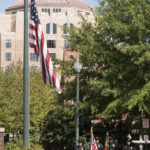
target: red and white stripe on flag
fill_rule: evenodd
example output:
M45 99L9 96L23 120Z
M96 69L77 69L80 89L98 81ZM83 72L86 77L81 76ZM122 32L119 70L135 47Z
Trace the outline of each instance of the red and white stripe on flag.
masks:
M37 10L35 2L35 0L31 0L31 16L29 24L29 44L31 48L34 48L35 54L40 57L40 62L41 64L43 77L44 83L48 84L52 84L56 89L59 94L62 92L62 89L59 81L57 77L56 78L56 73L53 67L53 65L50 57L49 54L46 43L44 39L44 36L40 22Z
M98 150L98 148L95 140L94 135L92 135L91 140L91 149L89 150Z

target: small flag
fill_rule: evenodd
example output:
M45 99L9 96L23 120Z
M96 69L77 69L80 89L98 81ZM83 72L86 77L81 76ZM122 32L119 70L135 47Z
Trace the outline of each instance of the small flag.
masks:
M36 7L35 0L31 0L31 9L30 7L31 14L29 26L29 44L31 48L34 48L35 54L40 57L40 62L41 64L43 77L44 83L48 84L52 84L56 89L59 94L62 92L62 89L59 81L56 76L55 70L54 70L52 62L50 57L49 54L46 43L44 39L44 36L40 22L37 9Z
M104 150L109 150L109 133L107 132L105 140L105 145Z
M93 128L91 128L91 149L89 150L98 150L98 149L94 136L93 132Z

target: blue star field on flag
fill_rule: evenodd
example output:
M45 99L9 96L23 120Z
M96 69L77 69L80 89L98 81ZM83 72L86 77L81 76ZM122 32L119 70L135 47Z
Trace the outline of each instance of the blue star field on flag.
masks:
M35 0L31 0L31 20L33 20L35 24L40 24L40 22L38 12L36 7Z

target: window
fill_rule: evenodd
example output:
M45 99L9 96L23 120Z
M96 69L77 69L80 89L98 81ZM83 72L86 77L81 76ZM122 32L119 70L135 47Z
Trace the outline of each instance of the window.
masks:
M50 16L50 9L48 9L48 13Z
M35 53L30 53L30 61L34 62L38 61L38 58Z
M60 12L59 11L59 9L56 9L56 13Z
M78 10L78 13L82 13L84 11Z
M11 53L6 53L5 57L6 61L11 61Z
M68 14L66 10L65 14L67 17Z
M11 48L11 40L6 40L6 48Z
M61 12L61 8L53 8L53 13L57 13Z
M66 22L63 26L63 30L64 34L67 34L67 26L68 26ZM70 25L70 29L73 29L74 26L71 22Z
M57 34L57 24L53 23L53 34Z
M46 34L50 34L50 23L49 23L47 24L46 25Z
M47 40L47 48L56 48L56 40Z
M70 29L73 29L74 26L71 22L70 25Z
M56 9L53 9L53 13L57 12L56 11Z
M47 8L45 8L45 12L48 12Z
M12 14L16 14L16 12L12 12Z
M64 34L67 34L67 23L65 23L64 26L63 31L64 29Z
M56 58L56 53L49 53L49 55L52 59L55 58Z
M85 12L85 15L89 16L91 14L89 12Z
M64 40L64 48L71 48L71 46L68 40Z
M41 8L43 9L41 11L49 14L50 16L50 9L48 8L49 9L45 8Z

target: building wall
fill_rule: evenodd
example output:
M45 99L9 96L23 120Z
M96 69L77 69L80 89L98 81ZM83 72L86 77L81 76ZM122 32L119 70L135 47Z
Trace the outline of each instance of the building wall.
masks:
M10 65L10 64L14 62L15 64L16 58L16 46L15 42L16 38L15 33L11 32L4 32L0 34L1 38L1 43L0 48L1 46L0 52L1 60L0 58L1 62L2 63L0 63L3 68L5 68ZM6 45L6 41L9 41L7 40L11 41L11 46L7 48ZM6 58L6 56L9 52L11 54L10 58L11 57L8 61Z
M4 15L0 14L0 32L11 32L11 15Z
M63 60L64 56L64 49L64 41L63 34L64 36L63 29L63 25L67 23L68 25L73 24L73 25L78 27L80 26L79 22L81 21L80 17L78 16L79 12L85 16L91 21L94 20L89 8L83 8L75 6L61 5L49 5L51 6L45 5L39 5L37 6L40 19L46 41L49 40L56 40L56 48L49 48L49 53L54 53L56 54L56 58ZM24 9L20 7L20 8L6 10L6 15L0 15L0 23L2 24L0 27L0 59L0 66L4 68L13 62L15 63L19 60L23 61L24 45L23 46L24 38L24 12L19 10L23 10ZM37 61L31 61L30 58L31 53L35 53L33 49L29 48L29 65L32 66L40 66L40 64L39 60ZM11 48L7 48L5 47L5 43L7 39L11 39L12 43L12 47ZM5 60L5 56L7 52L10 52L12 56L12 60L9 62ZM53 34L53 23L57 24L57 34ZM46 34L46 24L47 24L50 23L50 34ZM53 12L53 9L61 9L61 12ZM50 12L43 12L43 9L48 11L49 8Z

